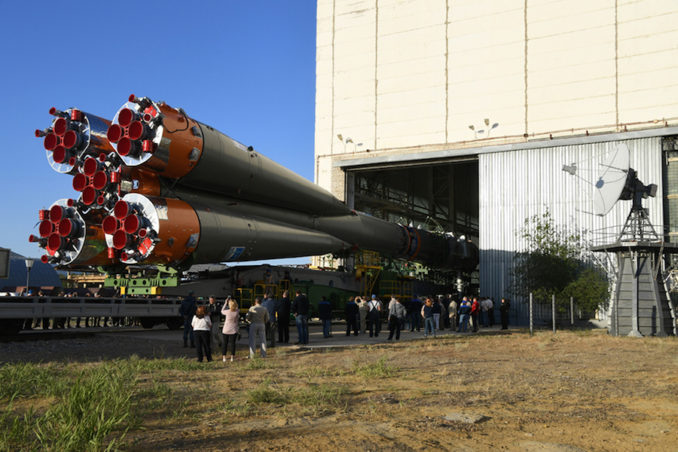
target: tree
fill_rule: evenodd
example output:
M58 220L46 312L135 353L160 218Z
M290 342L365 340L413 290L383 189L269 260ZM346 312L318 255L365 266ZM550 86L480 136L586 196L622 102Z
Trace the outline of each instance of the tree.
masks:
M555 225L550 211L546 210L542 215L536 215L526 219L520 235L526 242L525 250L515 254L514 261L512 292L519 296L527 296L531 292L537 302L550 302L552 295L556 295L556 303L562 307L569 305L569 298L573 296L579 307L585 311L592 312L600 306L607 304L609 297L609 284L605 271L592 260L590 253L583 244L582 235L579 231L571 232L561 226Z

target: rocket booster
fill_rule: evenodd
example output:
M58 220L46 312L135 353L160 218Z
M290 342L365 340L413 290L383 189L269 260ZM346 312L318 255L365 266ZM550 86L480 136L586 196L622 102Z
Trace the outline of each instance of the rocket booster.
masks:
M147 98L141 98L131 95L130 100L116 114L108 131L108 138L125 165L133 167L139 166L155 172L161 177L178 180L182 186L256 202L263 202L272 205L283 205L290 209L323 215L336 215L349 213L347 206L328 192L293 172L262 155L251 147L247 147L209 126L192 119L181 109L175 109L164 103L156 103Z
M469 271L477 267L478 248L463 237L432 232L386 221L352 210L325 190L211 127L188 116L185 110L131 95L110 121L74 108L62 112L52 109L55 118L49 128L36 131L36 136L43 136L49 162L56 171L73 175L73 187L81 196L76 200L60 200L48 210L40 211L40 235L28 238L46 250L43 261L70 267L102 265L163 265L182 266L199 263L254 260L326 254L346 255L357 249L369 249L390 257L418 261L433 267Z
M55 117L52 124L44 130L36 129L35 136L43 138L43 145L46 151L47 160L52 168L59 173L73 174L84 157L89 154L95 156L106 155L114 151L114 150L107 138L107 131L110 125L110 121L95 115L73 108L61 111L53 107L48 112Z
M126 195L115 204L112 214L103 219L102 226L109 249L113 249L116 256L122 263L133 264L139 263L179 265L190 257L193 262L214 262L295 257L332 252L338 253L350 247L343 241L325 233L264 219L234 214L220 206L192 205L177 199L145 196L133 193Z

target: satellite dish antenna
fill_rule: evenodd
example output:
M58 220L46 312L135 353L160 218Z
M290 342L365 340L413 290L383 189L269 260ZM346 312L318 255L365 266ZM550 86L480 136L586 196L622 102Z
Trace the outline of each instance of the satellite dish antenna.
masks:
M595 215L603 216L608 213L620 198L625 187L629 173L629 148L624 144L620 144L616 148L599 166L599 175L593 187L593 210Z
M636 171L630 167L630 153L627 144L621 143L599 164L599 175L593 185L593 203L594 215L605 216L619 200L632 200L633 202L630 212L618 238L619 243L625 238L632 241L655 240L660 240L649 219L647 210L642 207L642 200L647 198L656 196L657 184L644 185L638 178ZM576 177L579 169L575 162L570 165L564 165L562 170Z

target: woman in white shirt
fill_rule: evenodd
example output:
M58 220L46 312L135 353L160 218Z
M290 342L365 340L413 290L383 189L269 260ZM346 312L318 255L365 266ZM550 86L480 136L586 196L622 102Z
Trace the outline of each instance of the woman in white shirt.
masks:
M228 349L230 352L230 361L233 362L235 356L236 344L239 327L239 319L240 315L237 302L229 296L224 304L221 313L225 316L225 320L222 332L224 338L222 348L222 358L223 362L227 362L226 355Z
M206 357L208 362L212 362L210 339L210 332L212 323L209 315L206 315L206 310L204 306L199 306L196 311L191 324L192 325L196 341L196 346L198 361L203 362L203 353Z

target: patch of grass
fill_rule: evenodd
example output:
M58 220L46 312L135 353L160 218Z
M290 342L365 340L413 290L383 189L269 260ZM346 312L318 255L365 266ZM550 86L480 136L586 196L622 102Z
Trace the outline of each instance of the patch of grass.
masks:
M346 407L345 397L349 392L345 387L341 386L324 384L305 387L294 394L294 400L302 406L311 408L315 411L320 410L326 410L331 408Z
M43 413L38 413L31 409L24 413L19 412L12 407L13 397L0 417L0 450L49 450L72 451L112 449L120 447L128 430L137 424L136 418L133 414L133 399L136 377L129 368L108 364L85 369L74 377L66 372L60 375L45 374L40 366L33 368L17 364L15 369L5 368L4 373L14 378L19 378L33 369L37 371L29 385L14 381L7 381L8 386L19 387L14 395L39 394L55 398ZM34 381L41 383L35 388Z
M0 450L19 450L29 443L33 431L32 426L35 415L32 408L22 416L17 416L13 410L13 398L9 403L5 410L0 413Z
M207 366L203 363L197 362L196 360L184 358L171 358L149 359L143 359L133 354L128 360L119 360L115 361L120 365L129 367L137 373L142 373L167 370L185 371L208 370L214 368L211 366Z
M45 365L29 363L16 363L14 364L5 364L0 367L0 399L18 397L28 397L36 395L40 395L47 396L59 394L63 391L63 380L59 378L60 370L54 365Z
M386 357L381 357L376 362L364 364L358 364L354 365L354 372L358 375L368 378L381 377L390 377L395 375L398 369L394 366L387 364Z
M38 442L42 448L53 450L99 450L105 447L109 449L118 447L127 432L136 422L132 414L132 409L135 378L131 371L108 365L104 365L82 373L71 386L70 390L42 416L37 419L35 431ZM118 433L117 438L108 438L114 432Z
M292 400L289 389L282 388L271 384L270 380L266 380L255 388L247 391L246 394L248 403L258 404L267 404L286 405Z
M299 371L297 374L299 377L308 379L318 377L332 377L341 376L346 374L346 370L341 368L335 367L311 366L312 367L305 368Z
M269 369L274 367L273 362L270 360L265 359L256 357L248 360L247 365L244 367L248 370Z
M245 403L240 403L233 399L229 399L224 403L220 409L223 413L229 416L246 416L250 414L253 410L252 406Z

